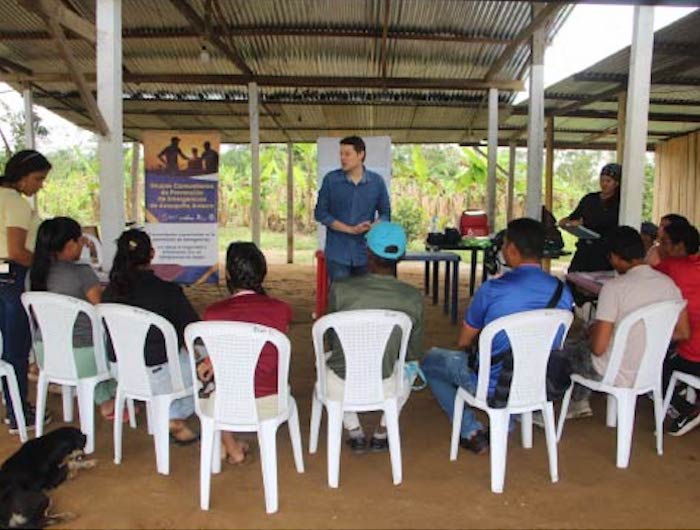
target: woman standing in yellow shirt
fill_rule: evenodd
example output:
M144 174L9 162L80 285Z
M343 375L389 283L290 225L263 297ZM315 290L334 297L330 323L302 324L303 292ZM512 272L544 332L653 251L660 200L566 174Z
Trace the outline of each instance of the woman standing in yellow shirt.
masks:
M3 359L13 366L16 374L28 429L35 426L35 415L27 400L27 382L28 360L31 343L28 321L20 300L25 284L25 277L33 259L33 251L39 220L36 213L24 197L32 197L40 190L52 166L42 154L33 150L22 150L13 155L6 164L4 173L0 178L0 325L3 343ZM17 433L17 426L11 410L7 409L11 433ZM5 387L5 402L10 403L9 396Z

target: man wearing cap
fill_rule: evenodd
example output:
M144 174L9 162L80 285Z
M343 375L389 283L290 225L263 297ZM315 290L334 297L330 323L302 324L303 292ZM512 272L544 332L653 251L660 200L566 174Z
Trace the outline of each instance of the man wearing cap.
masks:
M367 273L367 256L364 234L368 232L377 217L381 221L390 221L391 211L389 196L384 181L380 175L364 168L366 150L364 142L359 136L344 137L340 142L341 167L325 175L318 197L315 212L315 219L327 227L325 254L328 273L331 282L352 275L361 275Z
M168 173L176 173L179 171L178 158L181 157L185 160L190 160L182 151L179 146L180 138L178 137L171 137L171 143L162 150L158 155L159 160L165 164L165 168Z
M345 278L334 282L331 286L329 301L329 313L365 309L383 309L403 312L410 317L413 325L408 345L404 375L403 395L398 396L399 412L407 400L418 370L418 361L423 355L422 345L424 326L423 295L418 289L395 278L396 265L405 253L407 241L403 228L395 223L383 222L374 225L366 236L369 274ZM330 395L342 396L345 376L345 361L342 349L338 341L332 340L332 354L327 360L327 390ZM368 445L357 412L345 412L343 422L350 435L347 442L354 451L360 453L367 449ZM393 374L400 347L400 334L391 334L386 348L382 367L385 390L393 390L393 380L389 379ZM388 448L384 416L373 435L369 448L374 451L382 451Z

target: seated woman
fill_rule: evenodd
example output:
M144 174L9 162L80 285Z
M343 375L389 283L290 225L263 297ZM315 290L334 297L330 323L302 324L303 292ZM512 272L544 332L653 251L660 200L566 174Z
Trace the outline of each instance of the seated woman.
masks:
M273 328L283 333L287 333L292 317L291 307L285 302L268 296L262 286L267 270L265 257L253 242L235 242L230 244L227 251L226 266L227 285L232 297L212 304L206 309L204 315L204 320L225 320L258 324ZM262 350L255 373L255 395L259 418L271 417L277 414L277 390L278 354L275 347L268 343ZM236 440L231 432L222 432L222 443L225 449L227 463L240 464L246 462L250 446ZM197 367L198 377L205 382L211 381L214 375L209 359L205 358Z
M179 357L184 384L191 385L192 375L188 356L183 347L184 342L183 337L185 327L190 323L198 321L199 317L179 285L159 279L150 267L154 253L149 236L141 230L131 229L122 233L117 242L117 250L110 273L110 282L102 297L103 302L119 303L141 308L156 313L172 323L176 331L181 349ZM155 393L167 393L171 391L171 384L164 338L157 330L151 329L147 336L144 350L146 364L150 371L151 387ZM194 413L194 402L192 396L173 401L170 411L170 427L171 441L178 445L186 445L198 441L198 436L187 425L185 420Z
M73 219L66 217L57 217L42 222L38 230L34 254L34 260L30 273L30 291L46 291L73 297L95 304L101 303L102 289L97 276L90 265L78 262L83 246L82 227ZM73 333L74 353L78 378L96 376L97 370L94 354L91 323L87 315L81 313L77 317ZM114 398L117 384L113 379L99 383L95 389L95 400L103 417L109 420L114 418ZM37 356L42 357L42 349L37 346Z

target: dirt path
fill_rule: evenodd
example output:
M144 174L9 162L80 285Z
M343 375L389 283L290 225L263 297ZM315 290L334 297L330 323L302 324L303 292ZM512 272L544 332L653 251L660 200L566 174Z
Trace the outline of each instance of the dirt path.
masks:
M595 417L568 423L559 451L560 482L550 483L543 432L535 429L533 450L523 450L517 433L510 436L505 493L498 496L490 492L489 458L460 452L457 462L448 461L450 425L428 390L412 395L401 417L404 481L398 488L392 485L388 454L354 455L342 448L340 489L333 490L327 487L324 420L318 453L310 456L305 449L306 474L295 473L287 429L282 426L278 436L278 452L280 511L274 516L265 515L259 460L247 467L226 466L212 481L211 511L199 510L199 447L171 447L171 475L167 477L156 474L154 450L142 416L137 431L125 430L123 463L118 466L112 463L111 425L97 418L97 448L98 468L84 473L52 494L56 511L75 511L80 517L70 524L74 528L521 528L698 527L700 499L697 488L700 483L700 429L680 438L664 437L664 457L657 456L654 448L652 405L646 398L639 401L630 469L618 470L615 466L615 432L604 425L604 400L593 398ZM267 284L271 294L291 302L296 317L290 333L293 349L291 386L300 408L303 442L307 445L311 390L315 375L310 336L314 278L311 266L273 266ZM425 345L451 346L458 330L442 313L442 307L428 305ZM203 287L189 293L198 310L226 294L215 287ZM421 287L422 269L402 264L399 276ZM5 458L16 448L16 438L0 432L0 457ZM57 420L60 416L60 396L50 395L49 406ZM378 419L375 415L365 421L371 430ZM463 269L463 292L469 270Z

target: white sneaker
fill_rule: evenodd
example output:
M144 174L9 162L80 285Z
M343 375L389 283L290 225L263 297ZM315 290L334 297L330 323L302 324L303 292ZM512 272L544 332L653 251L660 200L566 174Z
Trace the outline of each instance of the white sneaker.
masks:
M582 399L584 400L570 402L566 417L566 419L578 419L582 418L591 417L593 413L588 399Z

